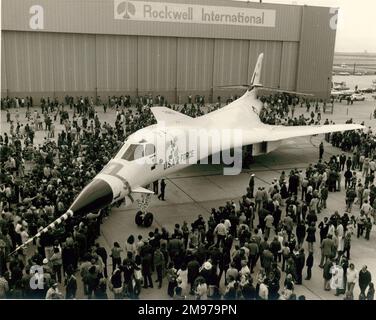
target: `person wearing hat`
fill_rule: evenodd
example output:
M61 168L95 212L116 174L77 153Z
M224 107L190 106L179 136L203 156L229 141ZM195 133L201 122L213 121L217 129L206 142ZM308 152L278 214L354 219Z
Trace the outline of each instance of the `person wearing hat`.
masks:
M213 282L213 273L215 273L215 270L212 269L212 263L209 261L205 261L203 264L200 272L200 276L202 276L207 284L212 284Z
M44 274L48 274L50 276L52 273L52 271L49 260L46 258L44 258L43 261L43 270Z

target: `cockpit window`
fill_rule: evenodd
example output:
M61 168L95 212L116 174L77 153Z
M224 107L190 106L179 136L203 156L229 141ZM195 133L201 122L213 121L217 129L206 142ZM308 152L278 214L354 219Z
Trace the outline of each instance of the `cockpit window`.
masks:
M146 144L145 149L145 156L149 156L155 154L155 146L152 144Z
M144 151L144 145L140 144L131 144L126 150L121 158L128 161L132 161L141 158L145 156Z

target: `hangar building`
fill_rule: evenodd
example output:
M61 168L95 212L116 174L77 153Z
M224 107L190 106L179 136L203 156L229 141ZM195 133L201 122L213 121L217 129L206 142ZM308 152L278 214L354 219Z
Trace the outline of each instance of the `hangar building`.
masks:
M249 83L258 54L264 51L263 84L286 89L312 93L320 97L328 97L330 89L336 30L335 25L338 10L333 8L221 0L40 0L2 0L1 60L1 96L32 96L38 101L41 96L96 95L106 98L110 95L130 94L131 96L149 94L162 94L171 102L185 102L188 95L204 95L207 101L216 100L217 96L229 96L230 92L219 90L216 86Z

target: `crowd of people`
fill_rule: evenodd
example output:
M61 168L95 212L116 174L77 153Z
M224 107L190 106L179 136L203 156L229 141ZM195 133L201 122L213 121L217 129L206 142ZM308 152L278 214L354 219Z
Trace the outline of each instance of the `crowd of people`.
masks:
M0 101L11 130L0 135L1 179L0 195L0 298L65 299L81 298L78 288L83 287L84 298L138 299L142 291L153 287L156 280L160 291L167 283L167 295L174 299L305 299L304 295L296 296L295 287L312 280L312 268L323 268L323 290L334 290L336 295L344 295L346 300L355 298L373 300L374 290L371 275L366 266L360 266L351 260L351 244L353 236L369 240L376 213L376 187L374 183L376 148L375 136L371 131L338 133L325 136L331 144L353 154L332 156L329 161L324 161L321 146L318 163L310 164L304 171L295 169L274 179L268 188L256 186L255 175L250 176L249 185L239 202L229 201L222 207L213 209L206 219L201 214L196 220L175 225L174 230L156 229L145 237L131 234L125 244L114 243L111 250L107 250L97 242L102 221L110 212L111 208L91 213L84 217L73 217L42 234L33 245L11 254L16 248L64 213L82 188L94 177L119 149L127 136L138 129L156 123L149 108L155 104L169 107L195 117L219 108L221 101L206 109L204 97L188 97L188 103L181 106L169 105L164 97L142 97L132 101L129 96L111 97L104 103L98 98L66 96L63 102L53 99L41 99L40 108L34 106L32 98L7 98ZM321 122L320 106L325 107L325 103L316 104L311 114L309 101L283 95L274 95L262 99L264 106L261 117L265 123L296 125ZM341 191L343 177L345 181L346 209L339 208L323 219L319 215L326 210L328 198L332 192ZM100 121L98 109L117 114L114 125ZM294 109L299 106L307 108L308 119L302 116L294 118ZM36 144L35 131L46 131L44 141ZM321 263L314 262L314 253L321 250ZM360 287L360 297L354 297L354 286Z
M327 113L329 108L333 108L333 100L328 105L328 102L323 100L312 100L301 97L292 96L290 95L282 94L280 95L276 95L264 96L259 99L263 102L263 108L261 111L260 116L264 123L275 125L292 125L290 126L319 124L322 119L322 112ZM307 114L302 114L298 117L295 117L295 112L298 107L303 108Z

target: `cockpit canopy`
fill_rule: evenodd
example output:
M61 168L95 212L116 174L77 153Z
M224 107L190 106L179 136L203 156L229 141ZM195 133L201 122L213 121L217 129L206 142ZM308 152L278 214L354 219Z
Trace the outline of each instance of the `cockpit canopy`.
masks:
M138 143L126 143L120 151L116 157L128 161L132 161L145 157L150 156L155 154L155 145L150 143L145 142L142 142Z

